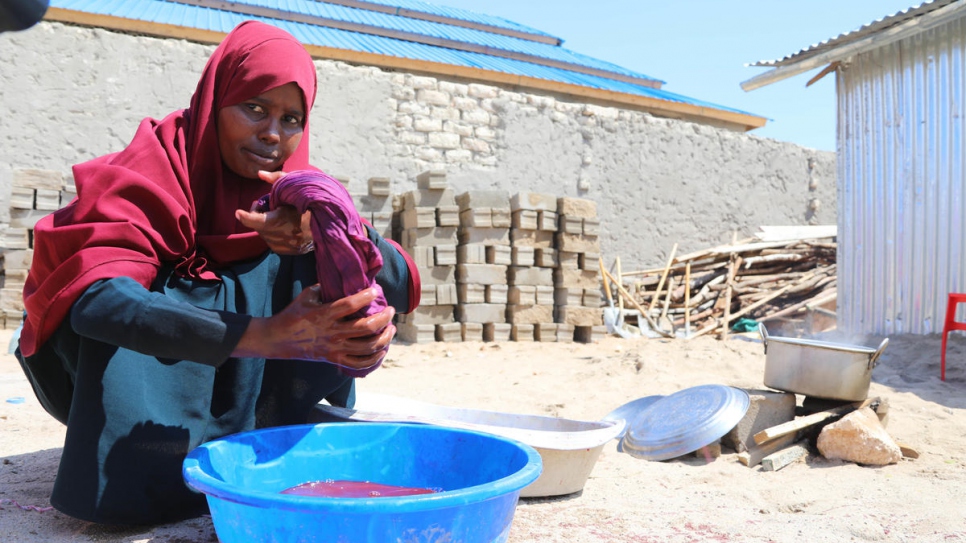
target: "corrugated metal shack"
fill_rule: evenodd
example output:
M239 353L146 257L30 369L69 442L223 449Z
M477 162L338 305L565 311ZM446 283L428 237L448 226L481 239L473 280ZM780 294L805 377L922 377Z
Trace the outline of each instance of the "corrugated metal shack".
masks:
M838 228L838 327L853 334L929 334L942 332L948 292L966 292L966 91L966 0L936 0L915 6L780 59L753 64L773 68L741 84L746 91L824 66L814 80L834 71L837 80Z

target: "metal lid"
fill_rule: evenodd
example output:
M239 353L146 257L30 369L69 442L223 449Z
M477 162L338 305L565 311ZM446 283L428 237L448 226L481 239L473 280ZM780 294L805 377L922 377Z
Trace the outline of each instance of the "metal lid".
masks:
M635 457L657 461L671 459L696 450L713 442L728 433L745 415L750 404L750 398L744 390L722 385L703 385L685 389L659 399L641 411L637 417L629 422L628 429L621 442L621 449Z
M641 411L663 397L662 395L654 395L639 398L630 401L616 408L602 418L603 421L625 421L625 427L616 438L621 439L626 433L631 421L635 420Z

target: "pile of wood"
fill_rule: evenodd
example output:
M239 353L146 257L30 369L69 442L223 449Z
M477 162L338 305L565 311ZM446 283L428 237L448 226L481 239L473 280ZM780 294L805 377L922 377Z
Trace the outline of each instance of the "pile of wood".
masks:
M677 255L677 244L672 248L665 267L650 270L621 272L619 257L609 272L600 261L608 304L620 309L627 323L637 318L639 328L667 337L696 337L712 332L726 335L739 319L749 319L785 329L790 327L807 333L820 331L834 327L836 291L836 235L834 226L809 227L763 227L755 237L684 255Z

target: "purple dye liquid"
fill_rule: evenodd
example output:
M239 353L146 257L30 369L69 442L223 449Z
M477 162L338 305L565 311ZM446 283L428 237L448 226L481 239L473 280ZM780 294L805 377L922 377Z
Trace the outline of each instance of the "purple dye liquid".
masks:
M367 481L327 480L303 483L282 491L282 494L317 497L361 498L406 496L436 493L442 491L441 489L419 488L381 484Z

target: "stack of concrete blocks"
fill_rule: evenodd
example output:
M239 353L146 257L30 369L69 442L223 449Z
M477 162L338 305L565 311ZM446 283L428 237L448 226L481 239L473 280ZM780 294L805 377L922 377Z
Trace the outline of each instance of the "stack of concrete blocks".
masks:
M5 329L15 329L22 321L23 310L22 291L33 256L33 228L40 219L70 202L77 195L72 179L65 179L61 172L32 169L18 169L13 171L6 170L0 175L8 176L11 189L9 216L9 221L3 229L0 243L3 253L3 282L0 291L0 321ZM7 184L6 178L1 184Z
M456 320L455 308L458 302L456 276L459 212L453 192L447 185L445 172L438 170L430 170L417 175L417 189L404 193L399 217L401 246L411 255L420 273L422 287L420 305L411 313L399 316L397 320L397 333L401 340L414 343L437 341L462 341L462 327Z
M554 269L557 265L557 252L554 246L557 223L557 197L551 194L520 192L511 197L511 264L508 274L509 286L507 320L512 326L513 339L517 341L572 341L574 330L570 325L559 326L554 320Z
M353 195L353 199L360 216L371 223L374 229L384 238L392 239L394 212L402 210L394 207L399 205L399 200L392 197L390 179L386 177L373 177L368 180L366 195Z
M554 290L555 318L557 323L574 326L574 340L587 343L597 341L605 336L607 330L603 325L601 293L599 229L600 225L595 202L591 200L563 196L557 200L558 227L556 235L558 266L554 271Z
M457 319L461 325L464 340L505 341L511 338L511 327L506 321L507 299L507 270L511 262L511 251L509 234L511 221L509 192L501 190L473 190L457 195L460 224L458 237L460 243L457 254L457 279L459 304L457 308Z

